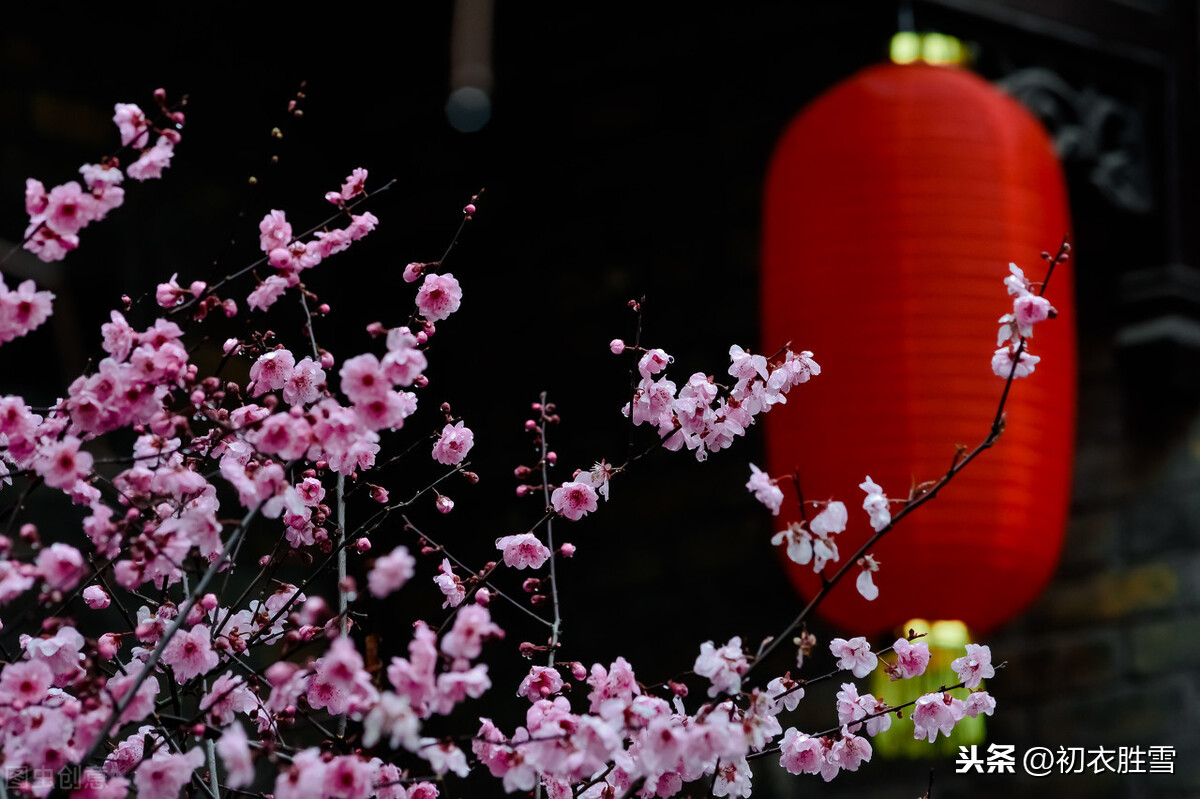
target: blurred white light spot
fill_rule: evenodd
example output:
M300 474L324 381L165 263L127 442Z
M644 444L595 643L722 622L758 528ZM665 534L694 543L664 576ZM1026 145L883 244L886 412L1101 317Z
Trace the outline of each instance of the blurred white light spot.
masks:
M448 98L445 109L447 118L451 126L461 132L474 132L483 128L490 119L491 103L489 95L481 89L469 85L455 90Z

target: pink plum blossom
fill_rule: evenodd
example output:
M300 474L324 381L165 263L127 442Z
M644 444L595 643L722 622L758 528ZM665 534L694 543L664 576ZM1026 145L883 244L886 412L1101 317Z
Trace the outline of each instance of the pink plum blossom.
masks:
M905 638L899 638L892 647L897 657L896 664L889 669L889 675L892 680L906 679L922 675L930 662L930 652L926 642L920 640L912 642Z
M9 290L0 279L0 344L25 335L43 324L51 315L54 296L50 291L37 291L35 283L31 280L23 281L16 290Z
M290 378L295 365L295 359L290 351L281 348L269 351L260 356L252 366L250 370L250 387L255 397L260 396L266 392L282 389Z
M868 475L865 481L858 486L866 493L862 508L868 512L872 528L878 533L890 524L891 518L889 503L880 486L874 483Z
M538 569L551 557L551 552L532 532L506 536L496 540L496 548L503 550L503 559L506 565L519 570L527 568Z
M77 182L71 181L53 188L46 197L46 206L44 212L44 222L52 231L61 236L70 236L78 233L81 228L100 217L101 211L93 196L83 190Z
M551 500L554 510L569 520L578 520L589 513L594 511L598 508L597 494L589 479L588 482L578 481L566 482L552 492Z
M211 648L209 627L202 625L197 625L188 631L178 630L163 649L161 657L162 662L173 669L177 683L182 684L193 678L208 673L219 664L219 655Z
M260 248L265 253L269 253L274 249L287 247L292 241L292 226L287 222L285 212L278 210L272 210L259 222L260 238Z
M160 178L163 170L169 166L173 155L174 142L170 137L163 135L158 138L154 146L144 151L136 161L128 167L126 171L129 177L135 180L141 181Z
M54 683L54 674L49 665L39 659L12 663L4 667L0 674L0 698L8 705L17 709L46 701L47 692Z
M434 577L434 581L445 597L443 608L459 606L465 598L466 590L461 581L454 573L448 558L444 558L440 565L438 574Z
M528 698L532 703L562 691L563 681L557 669L551 667L533 666L530 671L521 682L516 696Z
M753 472L745 488L753 493L756 499L772 511L773 515L779 514L784 497L783 492L770 477L767 473L760 470L755 464L751 463L750 467Z
M47 485L62 489L70 489L76 481L85 477L91 472L93 461L92 455L80 449L81 442L78 438L68 435L59 441L46 444L40 451L34 463L34 469L45 481Z
M870 649L866 637L857 637L847 640L839 637L833 639L830 643L830 650L833 655L838 658L838 668L851 671L854 676L861 679L867 676L878 664L877 656Z
M63 591L71 591L81 581L87 570L83 556L76 548L64 543L55 543L40 552L37 559L38 568L45 582L53 589Z
M870 761L872 754L872 748L868 740L853 734L847 728L843 726L841 737L831 746L827 756L829 762L837 765L840 769L853 772L857 770L862 763Z
M639 360L638 367L639 373L644 379L648 379L654 375L664 370L669 363L673 362L674 358L661 349L651 349L644 354Z
M245 731L241 724L235 723L229 725L216 743L216 748L223 762L226 772L225 786L232 789L244 788L252 784L254 777L254 769L251 751Z
M140 762L134 773L134 783L139 799L173 799L180 795L183 788L190 780L193 771L201 766L204 761L204 751L198 746L183 753L174 754L167 751L165 747L159 747L153 756Z
M279 275L268 275L247 297L247 308L264 311L271 307L286 290L290 284L286 278Z
M963 709L964 715L974 718L980 713L991 716L996 708L996 703L993 697L985 691L973 691L963 703Z
M106 591L99 585L90 585L84 589L82 596L86 604L93 610L101 610L108 607L110 603L110 598Z
M712 684L708 690L708 696L715 697L722 693L737 694L741 689L741 675L747 671L749 666L742 648L740 637L735 636L723 647L716 649L711 641L701 644L701 652L694 664L693 669L697 674L708 678Z
M483 642L490 639L504 637L504 631L492 621L488 609L478 605L471 604L463 606L456 616L452 628L442 639L440 647L443 654L453 658L475 659L481 654Z
M379 598L383 598L400 589L414 575L415 561L405 546L397 546L391 553L377 559L368 576L368 589L372 596Z
M1033 325L1049 318L1056 311L1045 298L1030 293L1018 296L1014 301L1014 309L1013 313L1020 336L1031 337Z
M346 178L341 188L340 195L343 201L348 201L364 193L365 189L365 185L368 175L368 171L363 168L355 168L351 175Z
M829 743L823 738L813 738L790 727L785 733L780 745L780 765L792 774L824 774ZM835 766L829 776L824 777L827 782L839 769Z
M951 668L956 672L967 688L974 689L978 687L981 681L995 676L995 671L991 661L991 652L988 646L969 643L965 647L966 655L952 661Z
M879 590L873 581L873 573L879 570L879 563L869 554L858 559L857 564L862 568L856 580L856 589L863 598L869 601L875 600L879 594Z
M948 694L937 692L920 696L911 714L914 725L914 735L916 739L926 738L932 744L939 731L945 736L949 736L961 715L956 715L952 707L953 700Z
M321 390L326 380L326 372L310 357L305 357L295 365L283 386L282 393L284 401L292 405L308 405L316 401L321 395Z
M340 372L342 392L355 404L366 404L377 399L385 398L391 389L391 383L375 355L367 353L350 358L344 362Z
M1004 283L1007 289L1008 295L1018 296L1030 292L1032 288L1030 281L1026 278L1022 269L1014 263L1009 262L1010 275L1004 279Z
M1035 356L1023 350L1019 357L1015 371L1013 367L1014 362L1012 350L1008 347L1001 347L995 351L991 363L994 374L1006 379L1011 375L1015 378L1026 377L1034 372L1036 364L1041 360L1040 356Z
M451 273L439 274L427 274L416 297L416 305L421 315L431 322L441 321L447 318L460 307L462 295L461 287Z
M117 103L114 108L113 122L118 126L121 136L121 146L141 146L145 143L145 139L142 135L149 129L149 122L145 114L136 104L124 103Z
M465 427L464 422L460 421L453 425L447 424L443 429L438 440L434 445L432 453L433 459L444 465L456 465L462 463L473 446L474 435L470 429Z

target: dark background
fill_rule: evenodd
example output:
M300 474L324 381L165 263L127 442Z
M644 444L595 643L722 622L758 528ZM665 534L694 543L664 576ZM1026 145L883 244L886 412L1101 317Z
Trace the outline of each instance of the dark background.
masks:
M399 323L411 310L413 289L399 278L406 262L440 257L470 196L485 186L479 212L445 266L464 284L464 309L438 328L414 438L434 427L436 403L447 400L478 434L472 461L484 480L445 489L460 505L447 519L420 505L412 518L469 561L482 562L496 537L527 529L541 503L514 499L511 470L531 454L522 426L531 400L547 390L564 417L551 443L559 455L558 481L600 458L624 458L628 362L608 354L608 340L634 334L628 299L646 296L643 342L674 354L677 380L695 371L724 371L731 342L758 350L756 304L761 184L774 142L798 109L839 80L883 59L901 11L895 3L774 3L708 10L689 4L504 4L489 28L492 118L479 133L459 133L446 122L455 26L453 4L399 4L384 11L334 5L308 15L218 5L194 14L68 7L16 17L0 34L0 206L7 240L20 241L23 180L32 175L50 186L76 177L75 168L115 149L113 102L150 103L154 87L188 97L185 137L164 180L127 185L126 206L82 232L80 249L56 265L14 258L4 268L9 285L30 276L59 295L52 323L0 351L4 390L49 403L99 350L98 329L123 292L139 300L170 275L211 281L257 257L257 222L270 208L283 208L298 230L329 213L322 196L358 165L370 169L372 186L397 181L369 207L382 221L375 234L305 277L334 313L317 325L318 341L341 358L372 348L365 322ZM1080 365L1079 443L1072 522L1060 575L1041 604L990 642L1011 667L994 689L1001 701L993 739L1022 746L1167 744L1179 746L1176 775L1025 780L1020 777L955 778L949 757L936 761L939 795L1034 793L1128 796L1200 796L1200 644L1200 519L1197 410L1200 297L1196 243L1196 4L1182 1L1014 2L913 2L916 27L953 34L972 44L979 73L999 82L1038 67L1116 109L1105 123L1061 102L1041 107L1064 156L1076 235ZM579 547L578 560L565 562L563 658L591 662L624 653L647 681L690 667L700 641L769 636L796 613L796 600L769 549L770 521L741 487L763 448L754 430L748 440L700 465L684 454L651 458L613 488L613 501L584 522L555 526ZM827 790L913 797L925 789L927 765L898 766L880 762L858 775L843 775ZM299 351L299 313L280 307L271 325ZM410 609L373 608L381 627ZM303 82L302 119L285 112ZM535 636L512 618L509 643ZM783 796L812 787L803 781L782 783ZM403 540L397 527L376 545Z

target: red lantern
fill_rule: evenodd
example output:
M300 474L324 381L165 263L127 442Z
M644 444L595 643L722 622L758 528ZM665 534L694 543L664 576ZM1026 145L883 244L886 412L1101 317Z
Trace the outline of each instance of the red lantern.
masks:
M1013 100L967 70L924 65L888 65L865 69L818 98L792 122L773 155L766 190L762 299L764 350L791 341L794 349L811 349L824 371L766 419L769 471L775 477L798 471L805 500L841 499L851 511L851 525L838 539L840 555L847 559L871 534L858 485L869 474L891 498L905 498L913 484L939 478L950 467L957 444L973 446L986 436L1004 384L989 368L1001 316L1013 308L1002 281L1015 260L1035 282L1046 274L1040 252L1055 249L1069 227L1063 175L1048 137L1037 121ZM881 564L878 599L868 603L854 589L855 568L818 609L823 618L854 633L878 632L917 617L962 619L976 631L986 631L1012 618L1036 597L1056 567L1066 520L1074 436L1075 371L1073 291L1070 270L1059 266L1047 293L1060 318L1038 325L1028 349L1043 359L1032 376L1015 382L1007 407L1007 428L996 446L968 466L941 494L898 525L872 553ZM811 569L789 563L794 583L807 598L821 586Z

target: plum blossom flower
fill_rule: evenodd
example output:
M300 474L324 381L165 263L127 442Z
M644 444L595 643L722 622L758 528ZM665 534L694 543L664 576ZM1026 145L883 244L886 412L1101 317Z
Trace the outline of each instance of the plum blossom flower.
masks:
M712 684L708 690L708 696L715 697L722 693L735 694L741 690L741 676L748 670L749 665L743 652L740 637L736 636L720 649L714 647L711 640L702 644L700 654L695 661L693 669L699 675L708 678Z
M462 294L461 287L451 273L426 275L416 298L416 304L421 315L431 322L443 321L460 308Z
M178 683L183 684L194 677L205 674L215 668L219 662L219 655L211 648L209 627L203 625L198 625L186 632L179 630L162 650L161 661L172 668Z
M241 676L235 676L230 672L226 672L214 681L207 695L203 697L200 703L200 709L206 711L209 722L215 726L226 726L232 723L236 713L249 713L257 707L257 698Z
M113 122L118 126L121 136L121 146L129 146L133 144L140 146L145 143L144 136L141 141L137 141L149 128L149 122L145 114L136 104L126 103L117 103L114 107L114 113Z
M1004 283L1007 289L1009 295L1019 296L1019 295L1030 292L1032 288L1030 281L1026 278L1022 269L1014 263L1010 262L1009 267L1010 271L1010 275L1004 279Z
M856 589L867 601L872 601L878 597L879 591L872 578L873 573L879 570L879 565L872 555L868 554L858 559L857 563L862 569L856 581Z
M531 531L521 534L502 537L496 540L496 548L503 550L503 559L506 565L519 570L526 568L539 569L551 556L551 552Z
M370 748L386 737L389 741L389 746L394 749L403 744L408 749L415 749L419 744L420 720L411 705L410 698L385 690L380 696L380 701L369 712L363 722L363 744Z
M278 275L268 275L247 297L247 306L253 310L266 310L271 307L286 290L289 286L289 282L285 277Z
M858 486L867 493L863 503L863 509L868 512L873 529L878 533L890 524L891 518L889 503L880 486L874 483L868 475L865 481Z
M675 359L664 351L656 348L646 352L639 361L638 366L639 374L646 380L665 369L665 367Z
M914 725L914 735L916 739L926 738L932 744L939 731L945 736L949 736L961 715L956 715L951 707L954 701L948 694L937 692L924 695L919 698L911 715Z
M794 711L799 704L800 700L804 697L805 691L799 682L791 678L790 672L781 677L774 678L766 685L766 693L770 701L769 712L777 714L786 708L789 711Z
M461 581L454 573L448 558L444 558L440 565L438 574L434 577L434 581L445 597L443 608L459 606L465 598L466 590Z
M158 138L154 146L142 152L138 160L129 166L126 171L129 177L139 181L160 178L163 170L169 166L173 155L174 142L171 137L164 135Z
M368 576L368 589L372 596L379 598L383 598L400 589L414 574L415 561L405 546L397 546L391 553L377 559Z
M9 290L0 278L0 344L25 335L43 324L50 316L55 295L48 291L37 291L35 283L31 280L22 281L16 290ZM56 259L42 257L44 261Z
M833 655L838 658L838 668L850 671L857 678L865 678L877 665L878 661L877 657L871 650L866 638L860 636L848 640L841 638L834 638L830 643L830 650Z
M92 609L97 610L101 610L108 607L110 603L110 598L106 591L99 585L90 585L84 589L82 596L86 604Z
M185 753L171 754L163 747L159 747L151 758L140 761L134 774L134 782L138 796L148 799L163 799L178 796L191 777L192 772L201 766L204 760L204 750L199 747L192 748Z
M285 212L278 210L272 210L259 222L260 236L260 247L264 253L269 253L274 249L287 247L292 242L292 226L287 222Z
M1033 325L1051 317L1056 311L1045 298L1034 294L1030 293L1018 296L1014 301L1014 309L1013 313L1018 330L1022 336L1031 337Z
M521 682L516 696L528 698L532 703L562 691L563 681L557 669L551 667L533 666L530 671Z
M391 385L377 357L369 352L351 358L345 361L339 373L341 380L341 389L353 403L364 405L378 399L385 398L390 391Z
M341 188L340 196L343 201L348 201L364 193L365 191L365 185L368 175L368 170L361 168L355 168L351 175L346 178Z
M228 726L216 744L216 748L221 757L226 769L225 785L231 789L243 788L250 785L254 778L254 768L248 739L242 725L235 723Z
M98 219L102 214L96 201L90 192L85 192L77 182L72 181L52 188L46 198L46 206L44 212L44 224L60 236L72 236L89 223Z
M760 470L755 464L751 463L750 467L753 472L745 488L753 493L756 499L772 511L773 515L779 514L784 497L783 492L770 477L767 473Z
M814 738L788 727L780 744L780 765L790 773L796 775L804 773L811 774L824 774L826 765L827 740L820 737ZM829 781L839 770L834 766L831 773L824 778Z
M1013 351L1008 347L1001 347L995 351L991 363L994 374L1006 379L1011 375L1015 378L1026 377L1034 372L1036 364L1041 360L1040 356L1032 355L1026 351L1022 350L1018 359L1015 371L1013 367L1014 361Z
M850 732L847 728L843 726L841 737L831 745L826 760L842 769L853 772L857 770L861 763L870 761L872 754L872 748L869 741ZM890 719L888 715L883 717Z
M613 465L608 463L604 459L594 464L588 475L592 485L600 497L608 502L610 495L610 487L611 479L615 471Z
M81 442L78 438L68 435L60 441L50 443L42 447L33 465L36 472L43 478L47 485L62 489L70 489L78 479L84 478L91 471L93 463L92 455L80 449Z
M746 757L744 755L733 759L721 761L716 771L712 788L712 796L717 797L731 796L746 799L752 795L751 777L752 773Z
M456 465L461 463L472 448L474 436L472 431L464 426L464 422L460 421L453 425L446 424L432 450L432 457L439 463L446 465Z
M5 703L17 709L45 701L48 691L54 682L54 674L49 665L39 659L12 663L0 670L0 695Z
M991 652L988 646L968 643L965 648L966 655L952 661L951 668L956 672L967 688L974 689L978 687L981 681L995 676L995 671L991 661Z
M973 691L963 703L963 711L964 715L974 718L980 713L991 716L996 708L996 703L993 697L985 691Z
M55 543L40 552L37 559L38 568L47 584L53 589L63 591L70 591L79 583L87 571L84 558L77 548L64 543Z
M846 528L848 521L848 513L844 503L832 500L827 502L824 508L812 521L809 526L814 535L823 536L843 532Z
M552 492L551 500L554 510L569 520L578 520L589 513L594 511L598 508L597 494L589 479L589 482L577 481L564 483Z
M283 386L282 394L285 401L294 406L299 405L308 405L316 401L321 395L321 388L326 380L326 372L310 357L305 357L295 365Z
M281 348L269 351L260 356L251 367L250 374L253 396L257 397L269 391L279 390L285 386L295 366L295 359L292 353L286 349Z
M924 673L930 660L930 654L927 643L923 641L910 642L907 638L899 638L892 647L897 657L896 664L888 669L891 681L919 676Z
M487 609L476 604L470 604L464 606L457 614L451 630L443 636L440 646L442 653L452 658L462 658L473 660L481 654L483 641L491 639L504 637L504 631L491 620L490 613Z

